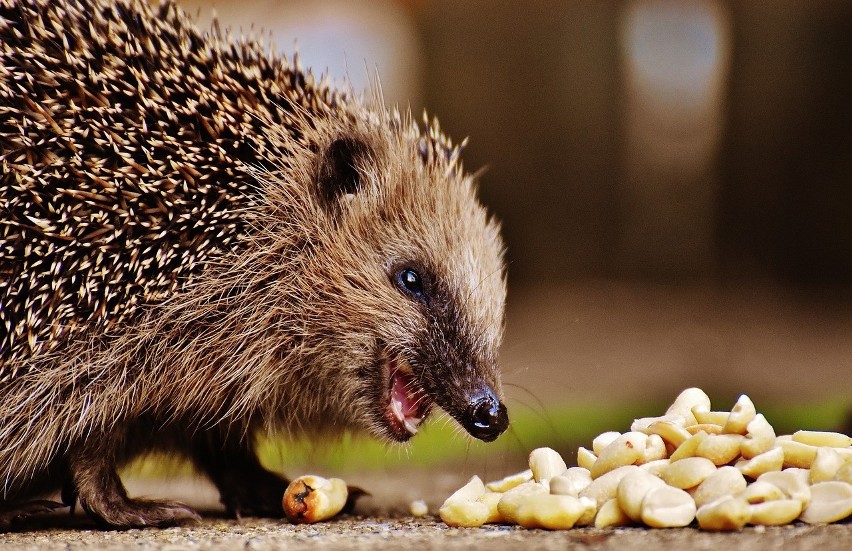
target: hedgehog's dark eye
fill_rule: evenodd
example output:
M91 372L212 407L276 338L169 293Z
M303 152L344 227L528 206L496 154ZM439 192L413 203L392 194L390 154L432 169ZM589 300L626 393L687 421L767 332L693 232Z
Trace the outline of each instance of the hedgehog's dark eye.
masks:
M415 298L419 299L423 297L424 290L422 280L418 272L410 268L403 268L396 273L396 285L407 294Z

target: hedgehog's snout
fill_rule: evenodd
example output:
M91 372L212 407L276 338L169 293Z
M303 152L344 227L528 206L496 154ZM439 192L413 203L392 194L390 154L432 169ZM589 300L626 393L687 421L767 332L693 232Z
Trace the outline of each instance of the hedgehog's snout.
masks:
M488 442L493 441L508 428L509 422L507 410L505 406L499 399L491 388L485 387L472 395L469 399L467 408L460 419L462 426L475 438Z

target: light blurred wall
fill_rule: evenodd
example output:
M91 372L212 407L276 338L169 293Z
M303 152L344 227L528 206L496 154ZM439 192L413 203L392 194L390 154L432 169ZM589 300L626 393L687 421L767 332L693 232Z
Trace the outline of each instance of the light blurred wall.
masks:
M423 52L412 11L407 3L382 0L178 0L179 5L194 17L201 28L209 28L214 15L223 27L229 27L237 34L255 32L271 38L278 52L292 59L295 51L303 68L312 70L315 76L325 73L338 85L351 85L355 93L370 93L378 74L386 103L406 108L410 106L416 111L422 109L422 78Z
M623 100L623 136L619 196L621 222L617 250L619 272L647 277L667 276L673 273L688 275L712 275L716 268L719 187L718 157L725 113L730 55L730 15L720 0L694 0L687 2L672 0L632 0L623 4L619 35Z

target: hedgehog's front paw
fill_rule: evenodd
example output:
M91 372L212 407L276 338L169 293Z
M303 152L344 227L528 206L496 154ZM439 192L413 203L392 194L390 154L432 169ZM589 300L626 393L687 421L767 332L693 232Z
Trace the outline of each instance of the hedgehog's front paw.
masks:
M176 502L139 500L129 498L116 472L114 463L109 460L110 454L104 452L103 448L92 447L88 448L83 447L75 450L69 456L69 472L74 489L63 489L69 500L75 491L82 508L99 523L107 527L118 528L147 527L162 527L200 520L199 514L186 506Z
M161 527L200 521L200 517L197 513L188 507L177 502L125 499L119 502L108 500L96 500L92 502L81 499L81 505L96 521L105 526L115 528Z

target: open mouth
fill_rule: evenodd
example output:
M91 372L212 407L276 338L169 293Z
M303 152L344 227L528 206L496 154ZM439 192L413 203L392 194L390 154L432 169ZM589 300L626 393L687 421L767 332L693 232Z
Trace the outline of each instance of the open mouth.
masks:
M419 424L430 412L432 404L423 387L419 384L410 364L401 358L390 355L384 363L384 368L387 375L387 405L384 412L384 418L391 436L398 441L405 441L417 433Z

